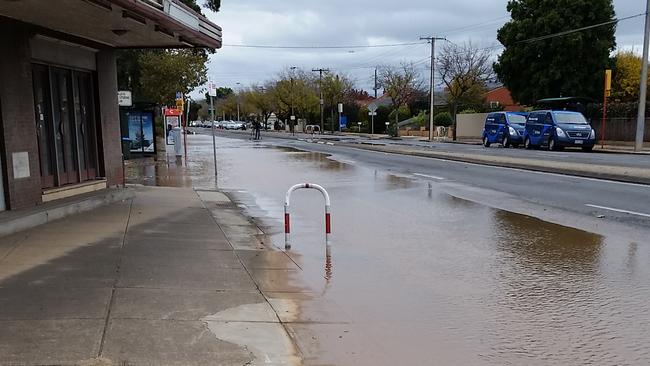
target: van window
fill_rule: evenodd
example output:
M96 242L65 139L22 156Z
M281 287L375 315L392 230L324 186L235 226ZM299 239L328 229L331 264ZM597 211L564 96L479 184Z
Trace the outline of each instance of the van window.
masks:
M544 116L537 113L532 113L527 120L529 122L533 124L537 123L541 123L542 122L541 118Z
M579 113L568 113L554 112L555 118L557 122L557 123L562 124L589 124L588 123L583 115Z
M506 124L506 118L505 114L501 113L497 115L497 120L498 124L502 124L500 125Z
M486 125L496 123L496 119L495 114L489 114L487 115L485 123Z
M550 112L545 114L544 124L551 125L553 124L553 119L551 114Z
M510 124L524 125L526 122L526 118L524 115L514 114L509 114L508 116Z

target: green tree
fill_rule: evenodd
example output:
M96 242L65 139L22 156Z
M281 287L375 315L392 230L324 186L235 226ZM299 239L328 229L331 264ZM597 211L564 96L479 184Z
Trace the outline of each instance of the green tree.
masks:
M609 56L615 47L615 13L612 0L509 0L507 7L512 19L498 31L497 38L505 48L494 67L499 78L510 90L514 99L523 104L532 104L541 98L564 96L581 96L600 98L603 88L602 78L593 76L602 74L608 63ZM561 34L569 31L612 21L612 23L580 31Z
M447 127L451 126L453 123L453 119L450 113L448 112L443 112L436 114L434 117L434 123L436 126Z
M168 104L173 101L176 91L188 92L206 81L206 71L205 64L208 58L208 53L215 52L211 50L197 49L175 50L125 49L117 52L117 62L118 86L120 90L132 90L134 101L139 102L154 102L164 104ZM215 11L219 11L221 0L203 0L201 5L205 8ZM159 90L160 83L175 79L176 75L180 75L179 81L172 83L177 90ZM194 0L182 0L183 3L199 13L202 13L202 7Z
M633 102L637 102L639 97L639 92L641 68L642 64L641 57L635 54L631 51L624 51L616 54L614 58L614 65L612 81L612 93L611 98L613 101L626 103Z
M187 94L195 88L207 82L207 69L206 65L208 58L206 53L200 50L188 49L181 49L177 50L162 50L143 52L138 59L140 72L140 82L143 95L150 100L163 105L171 105L174 101L176 92L180 91Z
M271 87L252 86L249 90L244 93L243 97L247 104L251 106L252 108L260 118L265 128L268 128L267 121L276 108L275 101L273 98L273 92Z

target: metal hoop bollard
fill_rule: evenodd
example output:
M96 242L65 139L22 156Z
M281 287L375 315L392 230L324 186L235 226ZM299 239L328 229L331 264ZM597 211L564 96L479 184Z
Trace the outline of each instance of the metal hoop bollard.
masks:
M325 218L326 240L327 250L329 254L331 228L330 207L330 198L328 192L320 185L308 183L304 183L295 185L288 190L286 195L284 208L285 218L285 249L291 249L290 234L291 230L290 219L290 201L291 195L295 190L302 189L315 189L321 192L325 200Z

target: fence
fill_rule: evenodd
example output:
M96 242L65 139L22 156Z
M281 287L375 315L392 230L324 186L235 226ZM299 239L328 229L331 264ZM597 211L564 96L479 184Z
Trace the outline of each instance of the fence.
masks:
M633 118L608 118L606 121L604 141L615 141L630 142L635 141L637 120ZM601 135L602 124L602 120L592 120L592 126L596 132L597 139L601 141L602 133ZM646 126L645 130L644 141L650 142L650 118L646 118L645 125Z

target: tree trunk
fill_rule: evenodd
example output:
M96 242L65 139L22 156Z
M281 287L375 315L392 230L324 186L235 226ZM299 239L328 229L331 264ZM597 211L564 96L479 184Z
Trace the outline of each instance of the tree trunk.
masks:
M453 119L453 141L456 141L457 139L457 105L455 102L453 105L452 117Z

